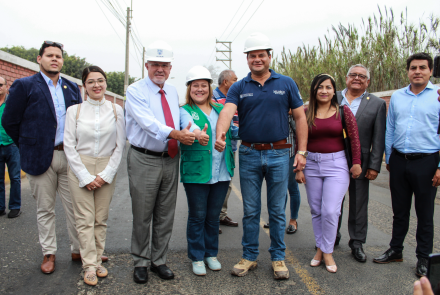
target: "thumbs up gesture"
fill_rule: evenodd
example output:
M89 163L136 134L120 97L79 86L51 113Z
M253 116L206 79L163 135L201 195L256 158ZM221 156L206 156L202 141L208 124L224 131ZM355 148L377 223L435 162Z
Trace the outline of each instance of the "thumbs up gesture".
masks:
M217 139L215 145L215 149L220 152L223 152L226 146L226 136L225 132L223 132L217 136Z
M188 145L192 145L195 139L195 134L192 132L190 132L190 128L192 124L192 122L189 122L187 126L187 127L180 131L180 133L177 139L183 144Z
M206 146L209 142L209 135L206 134L206 132L208 128L208 124L205 123L205 125L204 129L200 132L198 140L199 142L202 146Z

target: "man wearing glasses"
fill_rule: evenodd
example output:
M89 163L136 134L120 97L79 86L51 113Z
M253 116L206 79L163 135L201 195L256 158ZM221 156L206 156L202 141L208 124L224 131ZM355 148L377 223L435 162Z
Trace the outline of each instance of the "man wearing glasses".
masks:
M68 165L63 146L63 140L66 110L69 106L81 103L82 100L78 86L74 83L61 77L60 72L63 65L63 45L52 41L45 41L41 47L37 59L40 66L40 72L32 76L15 80L10 89L10 94L2 118L2 124L6 132L19 148L22 168L27 174L32 193L37 203L37 221L39 232L39 239L44 256L41 271L46 274L52 273L55 269L55 255L57 251L57 246L55 226L55 213L56 193L60 196L65 211L73 261L80 259L79 246L71 198L68 186L67 167Z
M349 245L352 250L352 254L355 259L360 262L366 262L366 256L363 249L363 245L366 241L368 222L369 180L375 180L381 168L383 155L385 147L386 111L386 105L385 101L367 92L366 90L370 82L370 74L367 68L359 63L350 67L346 77L346 89L337 92L338 103L341 105L347 105L355 116L358 125L361 148L362 174L357 178L351 178L349 188L349 205L348 228L350 238ZM334 245L338 245L341 238L340 229L342 217L342 205L337 237Z
M19 216L21 212L20 210L21 206L21 174L19 150L12 140L6 133L2 125L0 123L0 199L0 216L4 215L6 207L5 200L5 185L4 181L5 177L5 164L7 165L10 182L10 192L8 208L9 208L8 218L14 218ZM1 117L6 105L8 86L6 79L0 76L0 119Z

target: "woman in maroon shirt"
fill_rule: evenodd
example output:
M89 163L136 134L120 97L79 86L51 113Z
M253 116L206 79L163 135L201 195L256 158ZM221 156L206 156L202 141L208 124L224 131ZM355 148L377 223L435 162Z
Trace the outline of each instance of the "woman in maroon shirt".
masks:
M317 251L311 262L311 266L319 266L323 259L328 271L333 273L338 270L332 255L337 232L338 220L340 214L342 201L349 185L350 172L353 178L357 178L361 173L360 144L355 117L347 106L343 106L345 123L347 127L347 131L351 144L353 167L348 167L344 149L343 129L336 94L336 86L333 77L327 74L320 74L314 78L311 86L309 106L306 111L306 115L309 129L307 149L308 153L306 166L304 171L299 171L296 175L297 182L305 184L308 200L311 209L312 221L316 243Z

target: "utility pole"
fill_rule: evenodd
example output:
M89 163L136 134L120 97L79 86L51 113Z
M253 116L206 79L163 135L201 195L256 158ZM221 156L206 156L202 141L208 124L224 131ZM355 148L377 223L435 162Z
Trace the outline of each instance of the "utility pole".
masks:
M231 64L232 60L231 55L232 50L231 49L231 41L218 41L216 38L216 44L220 44L224 46L227 50L221 49L219 50L216 45L216 52L220 52L228 59L220 59L216 57L216 61L222 61L230 70L231 68ZM228 65L224 62L226 62L229 61L229 68ZM229 57L227 54L225 53L229 53Z
M126 95L126 91L129 83L129 41L131 26L131 15L132 11L129 6L128 8L127 6L127 11L126 30L126 47L125 66L125 71L124 90L124 96Z
M143 47L142 62L142 80L144 77L145 61L145 47Z

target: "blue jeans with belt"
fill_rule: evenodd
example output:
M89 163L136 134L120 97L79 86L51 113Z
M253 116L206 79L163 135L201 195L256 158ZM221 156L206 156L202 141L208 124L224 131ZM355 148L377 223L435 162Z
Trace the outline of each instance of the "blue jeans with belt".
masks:
M188 215L187 229L188 257L193 261L201 261L206 257L216 257L218 253L219 235L219 215L227 193L230 181L222 181L212 184L183 183L187 196L189 216Z
M243 221L243 236L242 240L243 252L243 258L252 261L257 259L259 252L259 237L261 206L261 188L263 179L266 179L267 189L267 205L269 216L270 234L271 244L269 250L272 261L279 261L284 260L286 247L284 241L284 232L286 224L286 218L285 213L289 168L289 149L275 149L259 151L247 146L241 145L239 149L239 161L240 183L243 200L243 206L244 212Z
M10 144L6 146L0 144L0 211L6 209L5 198L5 164L7 164L10 181L10 189L9 206L9 210L21 208L21 178L20 171L21 173L20 157L19 150L15 144Z

